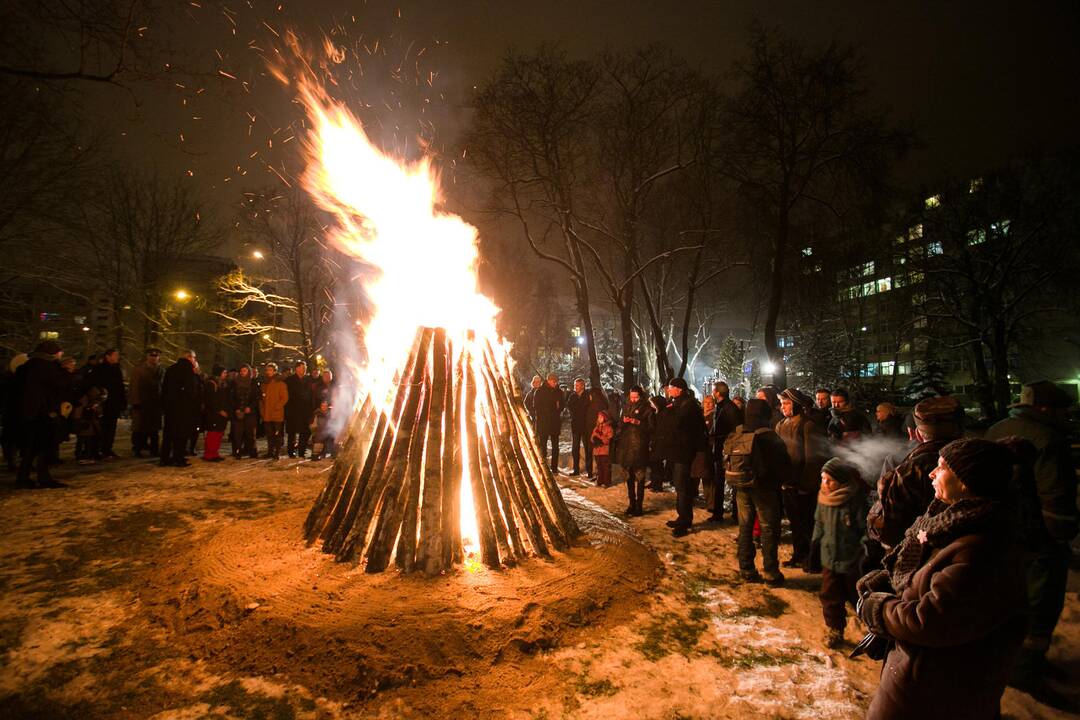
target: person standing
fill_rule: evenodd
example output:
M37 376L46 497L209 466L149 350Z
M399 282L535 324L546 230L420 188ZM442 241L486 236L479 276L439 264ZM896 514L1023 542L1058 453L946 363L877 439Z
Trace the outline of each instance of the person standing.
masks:
M868 419L861 411L851 404L848 391L842 388L837 388L831 394L831 419L827 427L827 433L835 441L839 443L851 442L863 436L868 436L872 434L872 428Z
M643 514L643 502L645 490L645 474L650 462L650 443L653 429L654 413L641 386L634 386L629 390L627 403L623 408L620 431L616 448L616 460L626 471L627 476L626 480L629 504L626 511L626 515L639 516Z
M781 484L783 505L791 526L792 540L792 557L783 563L785 567L803 567L808 570L812 567L811 548L814 529L816 503L821 485L821 468L825 460L823 454L825 442L824 432L805 414L808 406L812 406L813 402L808 396L794 388L786 388L780 396L781 411L784 417L775 427L775 432L785 442L790 462L790 472ZM860 520L865 526L865 516Z
M730 390L728 384L721 381L713 385L712 396L714 403L713 420L709 430L709 440L711 444L714 464L712 501L708 508L711 514L708 520L714 522L723 522L726 487L724 478L723 455L723 447L727 438L742 422L742 411L730 400ZM730 516L734 517L736 512L733 504Z
M123 372L119 363L120 354L118 349L108 349L102 355L102 361L95 369L90 380L94 385L107 392L103 405L101 448L100 452L103 459L110 460L118 457L114 450L114 445L118 419L127 407L127 397L124 384Z
M538 439L537 425L536 404L535 404L537 392L543 384L543 379L538 375L534 375L531 381L531 386L529 391L525 394L523 402L528 416L534 430L534 434Z
M600 410L590 435L590 443L593 449L593 453L597 466L597 486L606 488L611 487L611 468L610 445L615 433L609 414L604 410Z
M268 448L266 457L272 460L279 459L282 449L285 418L285 411L289 398L289 392L285 382L277 373L278 369L276 363L270 362L264 366L264 377L260 387L261 394L260 413L264 426L267 439Z
M161 397L164 414L164 428L160 451L160 466L185 467L191 465L184 456L192 434L197 430L200 420L201 407L200 386L196 374L196 353L191 350L184 350L174 364L166 370L163 377Z
M705 449L706 435L703 413L697 402L690 397L687 382L681 378L672 378L667 385L668 404L658 421L656 436L657 454L669 467L677 495L676 500L677 518L667 523L674 537L682 537L688 534L693 524L693 503L697 495L697 480L690 476L691 464L696 453Z
M831 391L827 388L818 388L814 394L815 399L813 407L808 410L808 417L814 421L816 425L824 431L827 430L831 417Z
M147 348L145 362L133 369L130 380L131 428L131 435L134 457L141 458L144 450L148 451L151 456L157 456L159 452L159 435L162 419L161 394L161 386L163 371L160 365L160 351L156 348Z
M256 433L258 418L258 410L261 398L261 393L257 382L253 376L251 367L245 363L239 368L237 376L230 387L231 394L230 405L233 412L231 443L233 457L238 459L244 456L251 458L257 458Z
M856 588L858 577L858 560L866 523L866 489L857 468L832 457L821 467L819 491L816 503L812 536L812 542L821 544L822 583L819 596L827 629L827 646L834 649L843 645L847 616L846 607L849 602L855 609L859 597Z
M874 429L874 435L887 438L900 439L907 439L907 434L903 426L904 420L893 403L885 402L877 405L875 411L875 418L877 425Z
M38 345L29 359L16 370L15 381L21 429L20 459L16 479L16 488L57 488L66 486L52 479L49 467L51 453L64 383L59 361L63 354L61 346L53 341L44 341ZM32 471L37 473L36 485L31 479Z
M558 378L556 374L550 372L544 385L538 389L535 395L535 405L540 448L542 459L548 452L548 446L550 442L550 468L553 473L558 472L559 450L559 437L561 429L561 416L564 406L565 399L562 391L559 387Z
M585 381L581 378L576 378L573 383L573 389L566 397L565 404L570 418L572 442L571 446L572 468L570 475L575 476L580 473L580 457L582 448L584 444L585 460L587 475L591 475L592 461L592 449L589 443L588 426L589 397L585 391Z
M285 409L285 418L287 437L287 453L289 457L305 457L310 437L310 428L315 409L311 384L307 376L307 363L299 360L295 365L294 373L284 380L288 390L288 399Z
M889 645L879 685L868 709L868 720L911 718L959 718L985 720L1000 718L1000 703L1012 661L1023 640L1025 592L1022 563L1013 542L1015 508L1010 496L1015 456L1006 445L970 437L954 441L943 447L932 475L935 497L929 508L906 532L902 541L885 557L884 568L862 577L856 584L859 595L857 613L874 638Z
M29 356L25 353L19 353L12 358L0 381L0 423L2 427L0 431L0 444L4 461L8 472L15 473L18 468L17 462L18 450L21 444L20 394L16 384L16 374L19 367L29 360Z
M780 485L790 474L790 460L784 441L768 426L772 411L766 401L755 398L747 402L744 422L728 438L723 448L727 484L735 488L739 522L738 543L738 559L742 580L749 582L764 582L772 587L782 586L784 579L779 567L778 546L780 531ZM756 569L754 559L756 552L753 535L755 519L760 520L764 578Z
M1071 551L1070 543L1078 532L1077 497L1077 479L1067 435L1067 412L1073 400L1057 385L1046 380L1022 386L1019 402L1010 409L1009 417L993 425L986 434L986 440L1002 440L1011 436L1029 441L1036 450L1030 483L1036 488L1043 523L1026 542L1028 629L1009 684L1038 698L1050 695L1043 679L1054 672L1045 657L1064 606Z
M312 388L312 403L314 409L318 409L324 401L331 406L334 401L333 395L334 387L334 381L333 372L329 369L324 369L314 381Z
M220 455L221 442L231 409L231 395L226 380L226 371L223 366L215 365L203 385L203 426L205 433L203 460L210 462L219 462L224 459Z

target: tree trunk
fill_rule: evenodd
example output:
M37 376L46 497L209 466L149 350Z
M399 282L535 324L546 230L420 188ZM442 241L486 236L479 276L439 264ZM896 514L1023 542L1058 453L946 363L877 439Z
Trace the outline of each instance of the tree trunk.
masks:
M1004 320L999 319L994 322L993 333L993 341L991 349L991 356L993 363L993 395L995 407L994 417L1001 418L1007 414L1011 396L1008 374L1009 370L1008 355L1008 338Z
M784 258L789 240L790 226L790 216L787 185L782 188L779 205L777 230L774 244L770 280L770 293L764 330L764 340L767 357L775 364L775 370L772 374L772 384L782 388L787 387L786 374L786 366L783 355L780 351L777 340L776 329L782 304L783 290L783 274Z
M970 344L973 367L973 378L976 389L976 397L982 417L991 418L995 416L994 400L991 380L986 365L981 342L972 342Z

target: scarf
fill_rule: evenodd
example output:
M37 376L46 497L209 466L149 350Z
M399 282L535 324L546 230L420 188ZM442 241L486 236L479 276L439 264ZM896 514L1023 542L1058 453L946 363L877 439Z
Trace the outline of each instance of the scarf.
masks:
M883 563L890 576L892 586L898 595L906 589L916 571L926 563L934 551L948 545L960 537L973 534L1005 535L1008 530L1008 514L1000 501L979 497L960 500L950 505L936 499L931 504L926 513L918 518L906 532L903 540L885 556Z
M820 483L817 503L829 507L839 507L844 505L851 500L860 489L853 483L849 483L842 485L835 491L829 491L825 483Z

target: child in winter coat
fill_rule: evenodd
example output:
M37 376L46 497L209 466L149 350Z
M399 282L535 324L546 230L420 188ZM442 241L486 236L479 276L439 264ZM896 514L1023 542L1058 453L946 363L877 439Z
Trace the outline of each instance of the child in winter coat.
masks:
M312 428L312 438L313 460L319 460L326 456L335 457L335 438L330 429L332 407L327 400L322 400L315 413Z
M863 483L857 468L833 457L823 465L812 542L821 542L822 584L819 596L827 629L827 646L836 649L843 643L846 623L846 602L857 605L858 597L855 585L859 577L858 562L862 541L866 531L867 501Z
M597 415L597 423L591 435L591 443L593 447L593 456L597 471L597 487L611 487L611 468L610 447L614 432L613 424L609 415L606 411L599 411Z
M80 465L95 464L100 458L100 442L102 431L101 421L103 414L103 405L107 395L107 391L96 387L90 387L82 395L72 413L74 420L76 434L80 441L81 449L78 461Z

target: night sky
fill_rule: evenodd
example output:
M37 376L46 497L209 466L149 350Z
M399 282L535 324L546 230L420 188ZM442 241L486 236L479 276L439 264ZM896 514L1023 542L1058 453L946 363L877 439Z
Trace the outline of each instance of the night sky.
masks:
M424 121L431 123L444 147L450 147L467 121L469 92L490 77L508 46L528 51L543 43L557 44L573 55L586 56L604 48L628 48L655 42L670 45L704 70L723 74L744 52L748 25L754 16L812 46L834 39L855 45L865 61L867 83L875 103L888 109L894 123L914 130L922 143L901 167L901 178L912 187L930 186L942 177L974 175L1017 154L1075 144L1080 111L1080 5L1073 2L867 2L848 0L825 2L568 2L529 3L480 1L347 2L327 0L268 2L253 0L227 18L218 8L185 6L182 13L151 30L178 48L177 62L201 70L205 75L181 89L169 84L137 85L133 94L114 88L87 88L93 110L87 122L102 125L122 155L159 161L168 172L189 173L202 192L230 202L228 187L258 187L273 179L262 163L280 158L267 142L289 134L272 132L298 117L288 106L289 93L267 75L257 53L245 48L249 41L267 49L272 37L264 22L279 32L294 26L311 40L338 24L368 49L381 42L375 53L364 58L365 80L347 96L379 107L381 100L413 95L426 97ZM407 103L402 109L378 114L382 141L410 149L418 130L416 107ZM388 79L399 64L404 82L420 76L422 93ZM222 69L237 81L216 73Z

